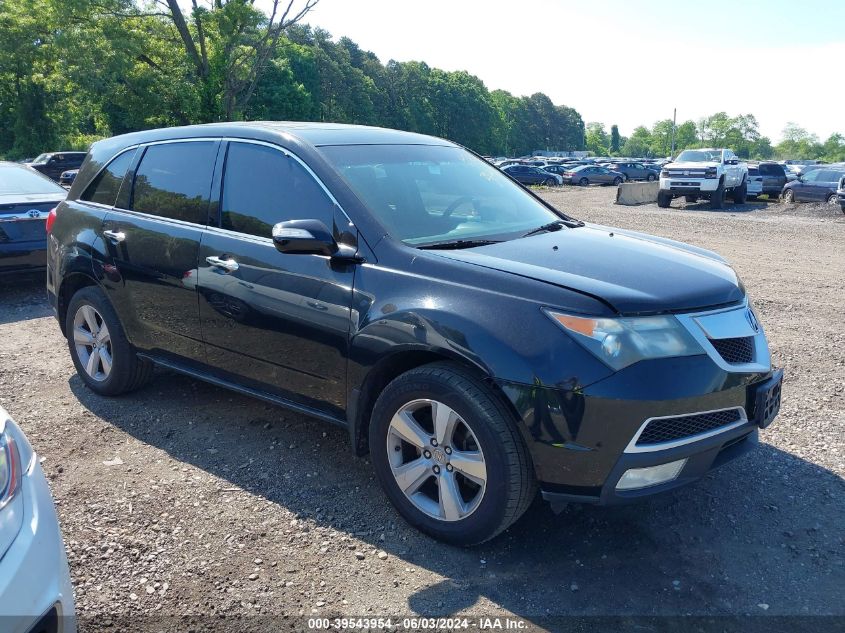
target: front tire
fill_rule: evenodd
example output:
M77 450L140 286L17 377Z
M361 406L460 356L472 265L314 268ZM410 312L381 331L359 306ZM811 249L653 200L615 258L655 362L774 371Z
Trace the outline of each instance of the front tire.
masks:
M710 201L710 205L711 209L719 209L723 208L725 191L724 186L724 182L721 180L717 188L711 195Z
M743 180L742 184L738 187L734 188L732 194L732 198L735 204L741 205L746 203L747 199L747 181Z
M647 176L647 180L648 182L652 182L656 180L656 176L653 174L648 174Z
M657 201L658 207L663 208L669 208L672 199L672 195L665 192L659 191L658 194Z
M587 186L589 185L589 181L586 177L582 177L578 182L579 185L582 186Z
M833 205L838 203L838 199L836 194L832 194L828 196L827 200L827 204Z
M128 341L118 317L102 290L94 286L87 286L75 293L68 306L65 327L70 353L78 375L89 388L100 395L114 396L137 389L147 382L152 374L152 363L139 358Z
M548 178L550 179L545 180L543 184L548 187L552 187L556 185L556 181L554 179Z
M795 198L794 193L792 189L787 189L783 194L783 199L784 203L791 204L795 202Z
M408 371L392 381L379 396L372 414L369 435L370 454L377 478L392 504L411 525L439 540L462 546L478 544L493 538L514 523L529 506L536 492L530 457L511 413L504 404L482 381L458 365L444 362L427 365Z
M618 177L616 177L613 182L613 185L618 187L623 182L622 178Z

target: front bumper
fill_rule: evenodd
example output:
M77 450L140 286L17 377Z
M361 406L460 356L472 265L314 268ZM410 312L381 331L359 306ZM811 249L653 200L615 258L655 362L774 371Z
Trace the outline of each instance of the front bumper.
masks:
M667 178L661 177L659 181L659 190L678 195L696 194L700 195L713 193L718 187L719 183L719 179L696 178L679 176Z
M740 374L728 372L717 366L706 355L640 362L582 390L566 390L502 382L498 383L521 418L523 434L528 444L544 499L554 502L573 501L603 505L628 502L674 489L699 479L712 469L747 452L757 444L758 419L762 414L757 398L759 389L773 377L774 371ZM740 408L744 415L740 420L709 433L666 444L667 448L632 452L631 444L646 421L659 417L687 416L700 412L719 411ZM652 467L683 459L687 460L677 477L665 483L634 490L616 490L619 481L628 469Z
M62 633L74 633L76 629L73 595L68 565L55 509L47 482L40 465L36 461L30 472L23 477L21 493L24 501L24 515L22 528L0 561L0 619L4 633L26 633L38 625L44 625L46 630Z

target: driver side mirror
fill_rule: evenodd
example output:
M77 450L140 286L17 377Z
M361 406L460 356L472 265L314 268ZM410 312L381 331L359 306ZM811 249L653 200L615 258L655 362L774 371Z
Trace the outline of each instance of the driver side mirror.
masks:
M279 252L287 254L314 254L332 256L338 252L339 247L328 227L321 221L314 219L304 219L277 223L272 230L272 237L274 245Z

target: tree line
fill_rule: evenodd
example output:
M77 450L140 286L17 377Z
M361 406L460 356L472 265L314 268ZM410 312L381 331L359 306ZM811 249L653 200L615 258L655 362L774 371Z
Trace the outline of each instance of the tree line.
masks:
M740 158L755 159L813 159L835 162L845 161L845 136L835 133L822 143L816 135L793 123L787 124L783 131L783 140L775 145L766 137L760 134L757 120L753 114L742 114L732 118L723 111L701 119L697 122L689 120L674 127L674 146L676 154L679 150L700 147L730 147ZM673 122L670 118L655 122L653 127L637 126L629 137L624 137L619 134L618 126L612 124L610 133L606 132L603 123L591 122L586 124L586 147L591 153L601 156L654 157L668 157L672 150Z
M504 90L489 90L480 79L466 72L447 72L420 62L382 62L345 36L335 42L327 31L305 25L303 20L318 0L273 0L266 14L253 6L252 0L192 0L191 11L184 14L177 0L155 0L154 5L134 0L2 0L0 10L0 155L16 158L56 149L82 149L98 138L146 128L230 120L313 120L379 125L446 137L484 154L522 155L539 148L584 150L584 124L577 110L553 103L547 95L516 96Z
M382 62L345 36L335 41L327 31L305 25L305 19L319 0L270 0L268 12L257 9L249 0L159 0L1 0L0 15L0 156L17 159L56 149L85 149L95 139L147 128L231 120L314 120L378 125L446 137L483 154L517 156L539 149L589 150L598 155L665 156L670 153L672 125L669 119L637 128L625 138L614 125L608 134L601 123L585 125L580 114L571 107L555 104L543 92L520 97L503 90L489 90L480 79L464 71L447 72L420 62ZM785 141L775 146L759 134L753 114L732 118L720 112L698 122L686 121L676 128L676 149L710 144L731 146L740 156L843 159L843 138L836 134L823 143L794 124L785 133Z

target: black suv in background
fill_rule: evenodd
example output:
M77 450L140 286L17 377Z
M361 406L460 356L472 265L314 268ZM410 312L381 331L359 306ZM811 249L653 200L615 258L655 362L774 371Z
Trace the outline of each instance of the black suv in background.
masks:
M353 452L368 453L387 496L409 523L438 538L457 544L481 543L507 528L528 508L538 488L549 502L620 503L675 489L752 448L779 409L782 372L772 370L766 338L739 278L720 256L699 248L630 231L587 225L561 213L478 157L446 140L385 129L314 123L217 124L141 132L95 142L67 197L56 211L49 238L48 293L80 378L96 393L113 396L143 386L155 363L347 428Z
M69 151L67 152L44 153L40 155L27 165L56 181L58 181L63 172L69 170L78 169L81 165L86 155L86 152L81 152Z
M775 162L760 162L758 166L759 175L762 176L762 194L766 195L771 199L777 199L788 181L783 165Z

